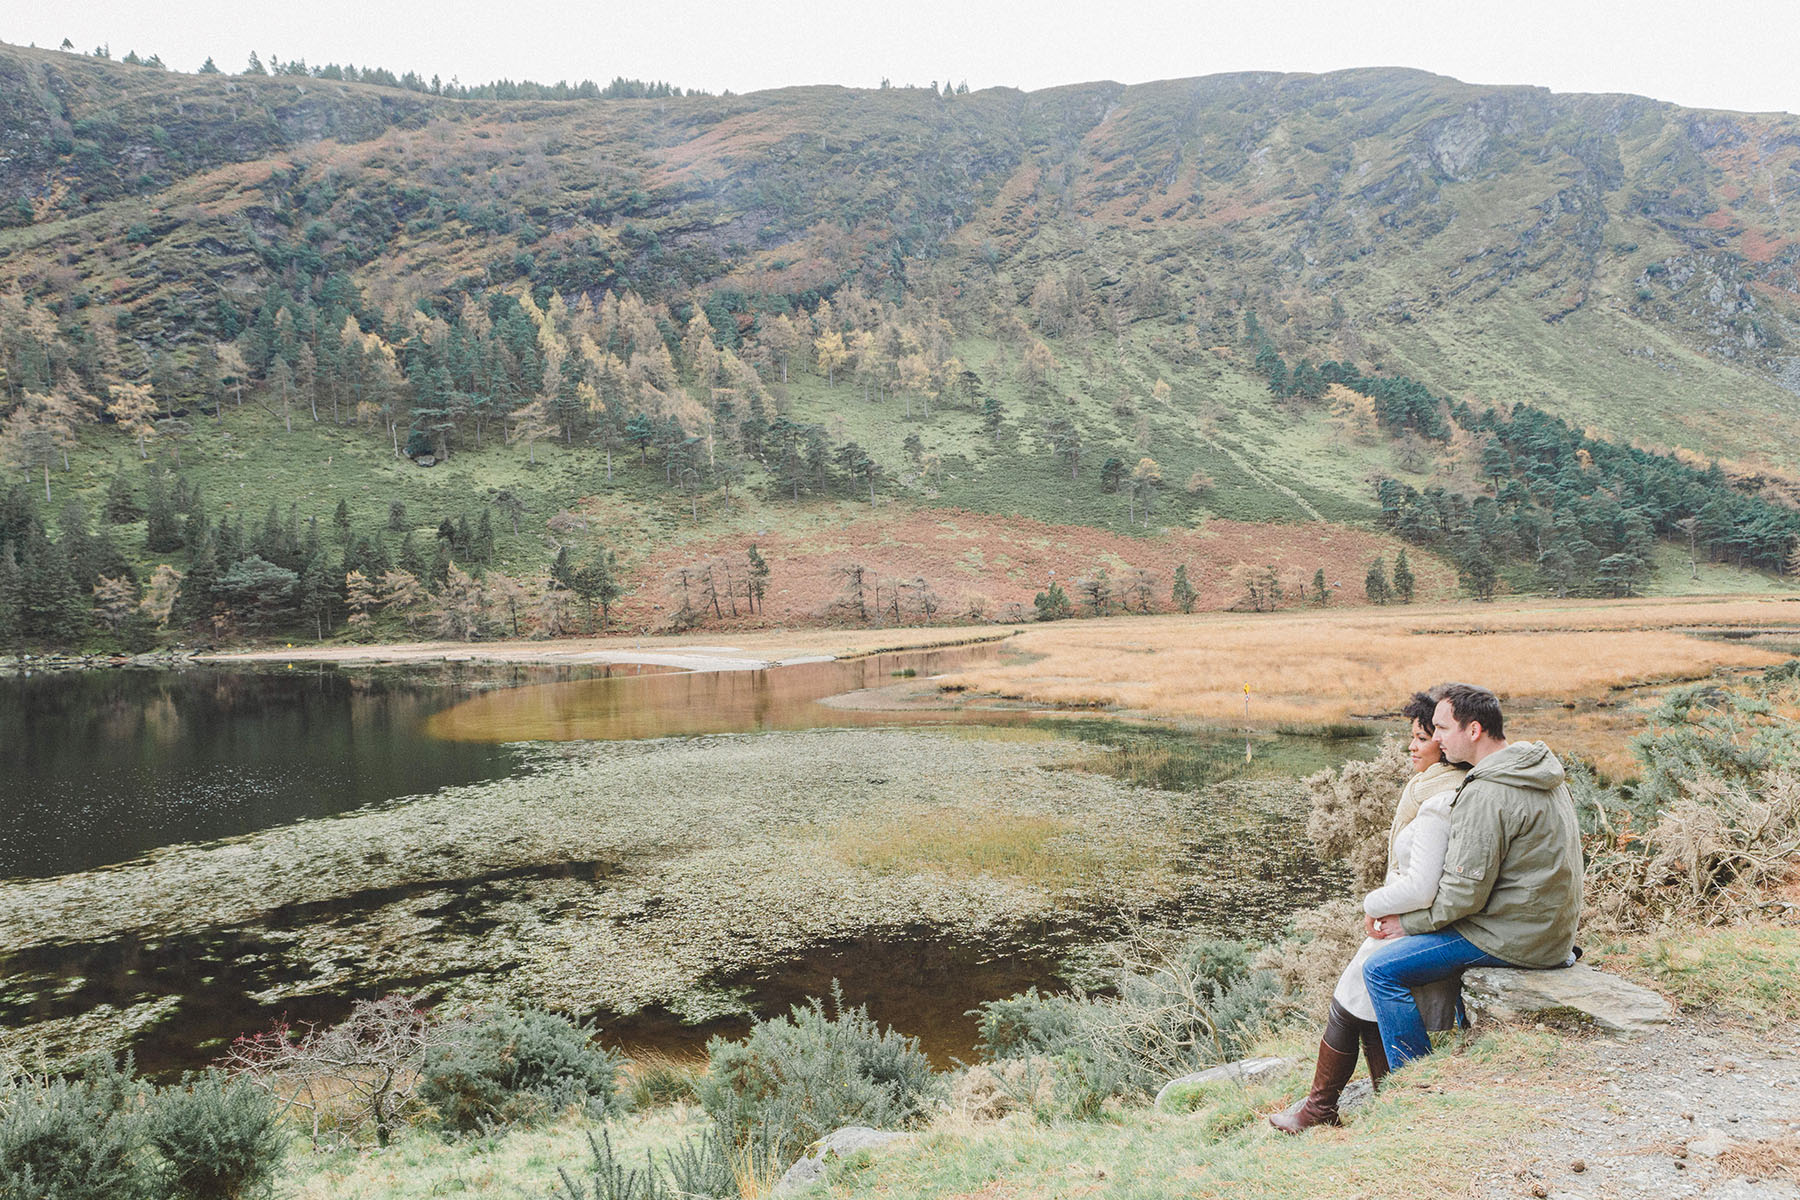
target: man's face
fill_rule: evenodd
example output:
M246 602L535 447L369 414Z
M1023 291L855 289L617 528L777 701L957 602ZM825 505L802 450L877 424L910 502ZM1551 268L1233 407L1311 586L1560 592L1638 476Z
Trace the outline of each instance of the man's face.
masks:
M1439 701L1434 712L1434 727L1436 739L1446 759L1462 762L1473 762L1473 749L1481 727L1473 722L1466 726L1460 725L1456 722L1452 705L1449 700Z

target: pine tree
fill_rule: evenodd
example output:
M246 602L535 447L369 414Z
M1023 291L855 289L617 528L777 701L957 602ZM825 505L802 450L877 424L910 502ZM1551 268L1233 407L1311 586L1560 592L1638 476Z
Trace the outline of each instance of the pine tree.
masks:
M215 531L207 534L194 551L188 572L183 576L170 611L171 626L205 629L212 617L221 570L218 537Z
M753 542L747 550L747 559L749 566L749 581L747 585L752 603L756 610L761 613L770 573L770 567L759 551L758 547Z
M495 551L495 538L490 509L483 508L471 546L470 557L474 562L485 563L492 561Z
M14 645L21 632L22 576L11 542L0 543L0 647Z
M351 519L346 499L340 499L334 511L333 518L333 527L335 535L340 544L347 545L350 539L351 529Z
M570 579L570 587L589 610L589 624L591 628L593 604L599 603L601 612L601 633L606 632L609 622L611 605L624 591L618 582L615 557L612 551L601 547L591 559L573 572Z
M332 626L334 611L339 601L330 570L327 566L323 553L315 552L309 557L299 578L298 589L298 605L301 615L314 625L316 635L321 642Z
M1073 615L1073 608L1065 591L1059 584L1053 581L1044 592L1038 593L1034 599L1038 621L1050 621L1066 619Z
M21 632L27 640L39 640L58 645L69 645L77 641L87 629L88 611L76 589L66 557L59 546L49 540L39 528L26 539L19 562L21 579L19 609Z
M1190 614L1193 610L1197 599L1197 592L1190 581L1187 566L1183 564L1177 567L1174 577L1171 596L1172 601L1181 612Z
M1329 600L1329 593L1323 568L1319 568L1315 572L1312 582L1313 597L1316 604L1321 607L1325 607Z
M143 513L136 500L132 486L122 473L116 473L111 480L103 507L103 514L106 520L113 524L125 524L136 520Z
M1497 587L1498 577L1495 564L1484 546L1473 546L1459 565L1459 573L1464 587L1475 599L1483 601L1491 600Z
M1399 551L1394 565L1392 579L1392 592L1404 604L1413 603L1416 583L1405 548Z
M168 553L179 549L183 546L182 532L175 505L162 476L154 471L149 477L146 489L146 549L153 553Z
M1365 593L1369 601L1375 604L1384 605L1389 601L1391 594L1384 562L1379 556L1373 561L1365 578Z

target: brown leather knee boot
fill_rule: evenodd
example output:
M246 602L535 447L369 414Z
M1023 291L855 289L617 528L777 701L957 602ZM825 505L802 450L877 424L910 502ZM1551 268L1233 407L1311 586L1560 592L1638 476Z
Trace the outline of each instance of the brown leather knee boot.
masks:
M1365 1021L1359 1031L1363 1055L1367 1064L1371 1083L1378 1090L1389 1068L1384 1044L1377 1024Z
M1334 1001L1318 1054L1313 1082L1308 1095L1294 1107L1267 1118L1274 1128L1284 1133L1298 1134L1316 1124L1339 1125L1338 1098L1356 1068L1359 1041L1355 1018Z

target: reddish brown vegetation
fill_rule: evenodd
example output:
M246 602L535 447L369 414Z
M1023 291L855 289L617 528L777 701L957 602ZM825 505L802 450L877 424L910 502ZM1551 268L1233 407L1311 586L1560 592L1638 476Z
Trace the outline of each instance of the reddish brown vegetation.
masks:
M1268 526L1216 520L1201 528L1153 538L1134 537L1078 526L1056 526L1022 518L948 510L924 510L865 517L835 528L705 540L661 550L630 569L636 590L614 609L623 627L656 628L665 625L679 604L662 581L674 569L720 555L739 555L753 539L772 568L765 614L724 618L725 626L844 620L833 604L845 587L838 568L855 562L867 569L873 607L873 585L923 578L941 601L937 622L964 620L973 597L985 597L987 619L1006 620L1012 604L1031 615L1033 597L1055 578L1080 608L1072 583L1104 565L1116 585L1135 567L1156 575L1151 611L1170 611L1170 591L1176 567L1185 563L1199 596L1196 611L1233 608L1243 597L1230 572L1239 564L1276 567L1285 589L1298 589L1323 568L1333 606L1365 604L1362 582L1371 561L1379 555L1390 564L1401 544L1379 533L1330 524ZM1421 601L1454 595L1454 572L1417 549L1410 551ZM918 622L909 594L902 593L905 624ZM1287 606L1311 604L1296 597Z

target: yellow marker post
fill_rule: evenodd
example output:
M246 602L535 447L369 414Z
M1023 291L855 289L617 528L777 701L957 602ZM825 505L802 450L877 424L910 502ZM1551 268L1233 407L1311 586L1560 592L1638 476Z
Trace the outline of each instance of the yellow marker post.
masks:
M1245 730L1246 737L1245 754L1246 764L1252 761L1252 749L1250 733L1250 685L1246 682L1243 686L1244 696L1246 725Z

